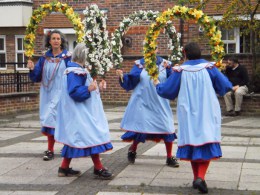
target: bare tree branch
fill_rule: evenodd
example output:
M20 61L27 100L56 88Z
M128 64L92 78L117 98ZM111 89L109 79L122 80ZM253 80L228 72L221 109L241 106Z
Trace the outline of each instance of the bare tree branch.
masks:
M248 3L244 2L244 0L240 0L240 1L245 7L247 4Z
M254 12L253 10L252 15L253 17L256 13L256 12L258 9L260 2L260 0L258 0L258 2L256 6L255 7Z

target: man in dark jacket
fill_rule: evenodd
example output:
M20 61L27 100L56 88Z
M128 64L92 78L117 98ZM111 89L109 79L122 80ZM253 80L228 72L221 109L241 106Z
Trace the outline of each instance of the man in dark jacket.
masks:
M248 87L247 87L249 79L248 78L248 74L246 68L240 64L236 58L233 57L227 60L228 63L226 68L225 73L228 79L229 79L233 86L233 90L229 92L224 96L225 104L226 104L227 116L236 116L240 115L241 107L243 101L243 97L248 91ZM235 110L234 108L232 99L231 97L233 93L235 97Z

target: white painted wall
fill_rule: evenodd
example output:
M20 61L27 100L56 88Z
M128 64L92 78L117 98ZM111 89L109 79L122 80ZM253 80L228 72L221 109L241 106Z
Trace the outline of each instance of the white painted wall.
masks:
M32 15L32 8L31 6L15 5L12 5L8 6L0 6L0 27L26 27L29 23L30 18Z

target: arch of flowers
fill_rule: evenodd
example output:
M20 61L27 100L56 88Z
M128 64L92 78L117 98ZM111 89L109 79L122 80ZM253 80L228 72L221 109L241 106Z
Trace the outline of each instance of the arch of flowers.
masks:
M111 59L111 52L110 43L108 39L108 32L106 29L106 22L107 18L104 12L100 10L96 4L91 4L90 6L86 8L83 12L85 16L84 22L83 22L85 26L85 43L88 49L88 53L86 55L86 64L93 78L96 78L98 74L104 77L105 77L106 72L108 72L113 66Z
M73 25L75 32L76 30L77 42L83 42L84 38L84 27L78 14L74 12L72 7L70 7L66 4L64 4L60 2L55 1L47 4L43 4L33 11L32 15L30 19L30 23L28 25L26 29L24 41L25 53L26 56L30 58L34 55L34 47L35 43L36 33L38 26L38 25L42 20L43 18L52 12L59 12L65 15L70 21Z
M224 54L224 44L221 40L221 31L217 29L217 28L213 19L209 17L200 10L197 10L193 8L188 8L184 6L174 6L173 8L163 12L160 16L156 18L156 22L151 25L148 30L146 35L144 47L144 56L146 65L146 69L148 73L152 79L157 79L159 74L156 65L156 56L155 52L156 44L156 40L160 33L160 30L166 26L168 22L176 18L181 18L187 20L193 20L204 28L204 31L209 39L209 42L211 49L212 60L216 61L216 66L220 68Z
M155 21L159 14L159 12L157 11L145 11L141 10L139 11L134 13L128 16L128 18L124 18L122 22L120 24L118 29L116 29L112 35L111 41L113 57L113 62L116 68L118 69L122 67L123 58L122 57L121 53L121 49L123 45L122 42L122 38L125 33L126 33L130 26L137 24L141 21ZM174 63L178 62L181 59L182 55L182 49L180 46L180 33L177 33L175 28L172 24L171 21L170 21L165 24L165 29L170 39L169 42L168 47L171 51L171 54L168 59Z

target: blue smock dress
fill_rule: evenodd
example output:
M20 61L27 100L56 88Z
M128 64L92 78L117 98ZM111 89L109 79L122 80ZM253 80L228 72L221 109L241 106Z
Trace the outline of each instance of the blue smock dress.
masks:
M63 73L66 67L67 63L70 59L71 54L67 50L63 50L59 55L54 57L52 53L52 50L48 50L45 55L40 57L40 58L36 64L34 70L29 72L30 79L34 82L41 82L40 91L40 102L39 109L40 123L42 127L41 131L45 135L54 135L55 125L56 124L57 106L60 97L61 85L61 81Z
M130 73L123 75L123 82L120 81L120 85L127 91L132 90L132 94L127 106L120 126L122 130L124 130L127 132L120 137L125 141L130 141L134 140L138 142L145 142L145 140L151 140L157 142L163 140L166 142L171 142L177 138L175 132L174 125L174 121L172 111L169 100L160 97L156 92L154 85L147 72L144 68L144 59L141 59L135 64ZM171 68L164 68L163 63L163 58L157 56L157 59L156 63L158 67L159 71L159 80L163 83L171 73Z
M178 121L178 148L176 157L185 160L208 160L221 157L222 153L220 145L221 139L221 112L219 102L216 93L222 96L227 92L232 89L232 85L228 80L214 65L214 64L202 59L197 60L191 60L187 61L181 66L175 68L175 72L171 75L165 83L158 84L156 87L158 94L162 97L170 99L175 99L178 95L177 111Z
M98 154L112 149L113 147L110 140L109 127L103 108L102 102L100 96L98 89L89 93L88 87L92 80L90 73L76 63L72 62L68 62L68 67L64 72L62 83L61 98L58 104L58 108L57 123L55 133L55 140L64 144L62 151L62 157L71 158L83 157L90 156L94 154Z

